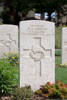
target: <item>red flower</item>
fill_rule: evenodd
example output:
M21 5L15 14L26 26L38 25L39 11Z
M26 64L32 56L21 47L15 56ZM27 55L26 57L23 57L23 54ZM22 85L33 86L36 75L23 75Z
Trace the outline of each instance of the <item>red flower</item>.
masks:
M64 88L67 88L67 84L64 84Z
M62 89L62 86L60 85L57 86L59 87L57 88Z
M40 90L43 90L43 87L41 87Z
M44 94L44 97L48 98L48 94Z
M48 89L48 93L51 94L53 93L53 88L49 88L51 89Z
M60 85L62 83L59 81L57 81L56 84Z
M49 82L46 83L48 84L46 85L51 86L51 83Z

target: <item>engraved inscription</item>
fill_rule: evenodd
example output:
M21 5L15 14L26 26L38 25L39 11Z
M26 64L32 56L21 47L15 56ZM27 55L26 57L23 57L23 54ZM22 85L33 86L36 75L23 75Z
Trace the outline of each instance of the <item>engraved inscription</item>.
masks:
M7 37L8 35L8 39L6 40L3 39L1 40L0 41L1 44L6 46L9 50L10 53L11 48L11 44L12 42L16 44L16 40L13 40L10 34L6 34Z
M49 82L54 83L55 81L55 64L54 66L55 58L54 56L55 52L55 38L54 40L55 34L55 27L54 23L47 21L35 20L31 20L29 21L21 21L20 24L20 47L19 45L20 49L19 53L20 57L20 87L22 87L26 85L30 85L35 92L37 90L41 87L39 86L46 84L49 80Z
M30 57L34 60L34 64L35 62L39 62L40 72L40 77L41 75L41 66L42 68L41 64L41 60L47 56L44 54L49 53L49 57L52 57L52 50L50 49L45 49L41 44L41 37L34 37L36 46L32 46L32 48L30 49L24 49L22 50L26 53L22 53L27 56L25 57Z
M23 32L23 34L27 34L34 35L44 35L44 33L46 33L47 28L44 27L44 25L38 25L34 24L36 25L31 25L27 28L27 32Z
M41 33L45 33L45 32L47 29L43 27L45 26L41 25L30 25L30 27L28 27L29 32L32 33L39 33L37 34Z

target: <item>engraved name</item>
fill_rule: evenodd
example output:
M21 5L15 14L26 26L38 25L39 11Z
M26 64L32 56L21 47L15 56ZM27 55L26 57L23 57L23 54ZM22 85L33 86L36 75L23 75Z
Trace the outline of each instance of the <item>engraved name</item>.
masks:
M42 25L31 25L27 28L27 32L23 32L23 34L27 34L40 35L44 35L44 33L46 33L47 28L46 28Z

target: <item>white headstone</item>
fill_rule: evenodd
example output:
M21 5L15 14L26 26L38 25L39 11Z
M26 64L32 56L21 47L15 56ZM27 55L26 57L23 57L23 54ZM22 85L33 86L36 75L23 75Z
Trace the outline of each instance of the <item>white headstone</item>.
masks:
M11 53L17 53L18 51L18 26L14 25L0 25L0 56L3 56L4 54Z
M30 10L27 15L26 17L29 18L34 17L35 19L35 12L31 10Z
M37 19L41 19L41 14L39 13L35 13L35 18Z
M20 22L20 87L27 85L31 85L31 86L33 90L37 90L40 86L46 84L44 83L49 82L54 83L55 81L55 53L54 55L55 51L55 30L54 23L50 22L43 21L39 20L32 20L30 21L24 21Z
M63 28L62 29L62 64L67 63L67 27Z

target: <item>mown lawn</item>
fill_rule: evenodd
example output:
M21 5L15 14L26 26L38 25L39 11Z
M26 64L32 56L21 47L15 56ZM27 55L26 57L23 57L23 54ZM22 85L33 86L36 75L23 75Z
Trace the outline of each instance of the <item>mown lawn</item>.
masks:
M55 49L55 65L57 65L61 64L61 49Z
M67 84L67 68L63 68L57 67L55 69L55 81L61 80L60 81Z
M62 27L55 27L55 47L56 49L60 49L61 47L61 39L62 31Z
M61 68L60 69L59 64L61 64L61 50L55 50L55 81L61 80L60 81L67 84L67 68ZM58 67L57 68L57 66L58 66Z
M60 81L67 84L67 68L62 68L56 66L60 64L61 64L61 49L60 51L61 47L61 39L62 31L62 27L55 27L55 49L56 47L55 54L55 81L61 80Z
M57 65L61 64L61 57L60 56L56 56L55 59L55 65Z

